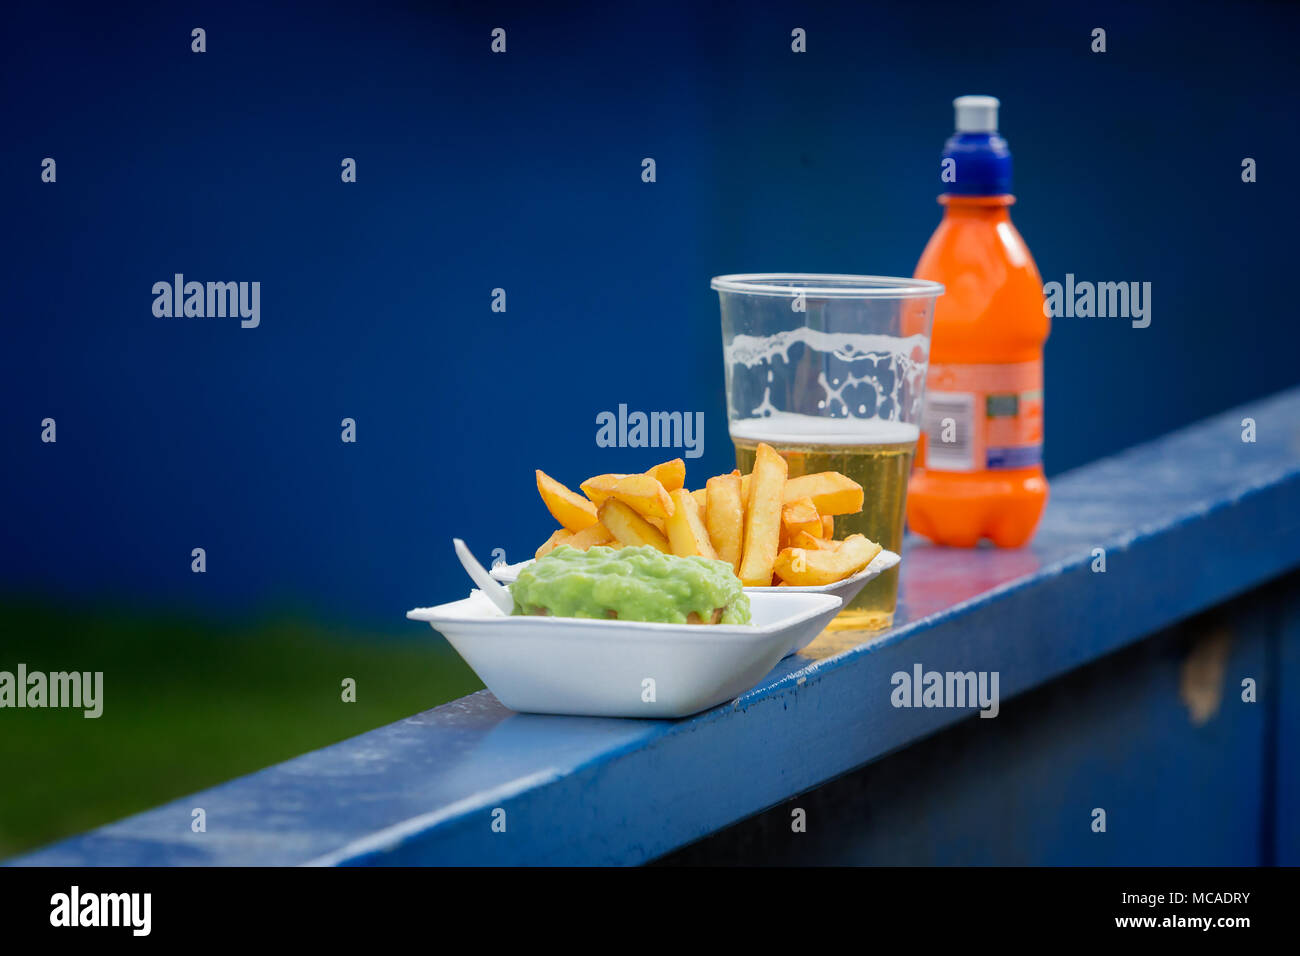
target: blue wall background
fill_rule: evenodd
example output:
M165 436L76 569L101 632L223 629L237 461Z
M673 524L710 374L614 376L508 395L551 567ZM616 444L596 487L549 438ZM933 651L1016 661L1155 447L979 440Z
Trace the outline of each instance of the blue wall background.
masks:
M458 533L480 553L525 558L553 525L532 487L535 466L573 484L594 472L639 470L666 455L595 446L595 414L618 407L706 412L705 457L689 463L689 483L729 468L714 274L772 269L909 275L938 217L938 159L958 93L995 93L1016 159L1016 219L1046 278L1152 282L1152 326L1137 331L1122 319L1058 319L1047 349L1047 468L1055 474L1235 404L1296 384L1298 331L1289 305L1292 247L1281 216L1294 207L1296 6L1284 4L907 4L887 10L825 4L659 4L544 9L522 4L374 4L262 9L261 4L27 5L7 11L3 43L4 348L0 351L0 423L5 437L0 591L244 615L288 608L322 619L402 632L404 609L460 596L467 588L448 543ZM261 281L262 326L243 330L235 319L154 318L151 285L179 271L192 279ZM358 160L358 183L340 183L342 157ZM206 28L208 52L190 53L190 28ZM207 549L208 573L190 573L191 548ZM508 53L492 55L489 32L507 28ZM40 421L57 419L58 444L40 443ZM1258 159L1259 182L1240 182L1244 156ZM794 26L808 31L808 53L789 52ZM43 157L57 159L58 183L39 181ZM1104 56L1088 50L1095 26L1109 33ZM357 420L357 444L339 441L343 417ZM492 288L507 289L508 312L490 311ZM656 158L658 182L640 181L645 156Z

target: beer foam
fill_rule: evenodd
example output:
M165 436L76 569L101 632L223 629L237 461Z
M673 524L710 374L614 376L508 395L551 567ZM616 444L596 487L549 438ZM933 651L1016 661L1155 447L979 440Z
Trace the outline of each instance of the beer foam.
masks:
M828 353L845 362L853 362L862 358L896 357L911 362L913 355L918 355L923 364L928 358L929 338L923 335L897 337L880 334L828 332L806 327L798 327L767 336L736 335L723 353L728 364L740 364L750 368L771 362L779 353L786 362L790 361L789 350L794 344L801 343L814 351Z
M805 414L815 408L826 415L861 422L919 420L929 355L929 337L922 334L903 336L856 332L833 332L802 326L765 336L738 334L724 348L731 414L738 418L767 417L788 408ZM803 415L810 421L819 419L819 415Z
M793 445L875 445L908 443L917 441L920 433L918 425L881 419L849 418L833 418L783 412L777 412L764 417L743 419L731 422L729 426L731 438L746 441Z

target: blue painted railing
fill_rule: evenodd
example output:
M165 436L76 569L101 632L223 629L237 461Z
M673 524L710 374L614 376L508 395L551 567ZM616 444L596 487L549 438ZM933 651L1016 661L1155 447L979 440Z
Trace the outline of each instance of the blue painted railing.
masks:
M812 807L807 836L771 844L774 859L850 862L1300 862L1300 827L1290 813L1300 795L1300 696L1282 691L1300 678L1300 608L1285 576L1300 566L1300 392L1297 388L1056 478L1045 519L1032 546L1019 551L939 549L913 540L905 548L898 624L880 635L824 636L803 655L784 661L756 688L730 704L678 723L514 715L485 691L13 860L18 864L618 864L650 861L692 844L681 859L736 856L747 826L789 831L790 806ZM970 709L898 708L891 703L892 673L925 670L999 672L1001 711L994 720L976 719ZM190 831L195 807L206 810L207 832ZM1253 419L1255 441L1243 441L1246 418ZM1095 825L1099 808L1108 814L1104 832ZM1217 607L1217 619L1188 620Z

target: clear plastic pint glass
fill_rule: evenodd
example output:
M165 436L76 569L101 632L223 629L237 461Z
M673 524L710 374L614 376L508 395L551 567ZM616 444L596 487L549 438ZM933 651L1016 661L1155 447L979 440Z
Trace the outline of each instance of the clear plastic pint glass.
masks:
M944 286L924 280L852 275L752 274L714 277L711 284L720 296L729 428L741 474L751 472L758 443L767 442L788 461L790 476L838 470L864 487L864 505L861 514L834 516L834 536L840 539L859 532L893 552L901 548L909 472L920 433L934 304ZM832 623L834 629L878 629L891 625L897 600L898 567L872 580Z

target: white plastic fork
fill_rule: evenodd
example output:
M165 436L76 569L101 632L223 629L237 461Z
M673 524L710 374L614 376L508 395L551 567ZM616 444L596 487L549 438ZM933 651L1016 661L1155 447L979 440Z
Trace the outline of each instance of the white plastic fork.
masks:
M466 572L483 593L506 615L513 614L514 600L508 589L498 583L472 554L462 539L452 538L456 553Z

